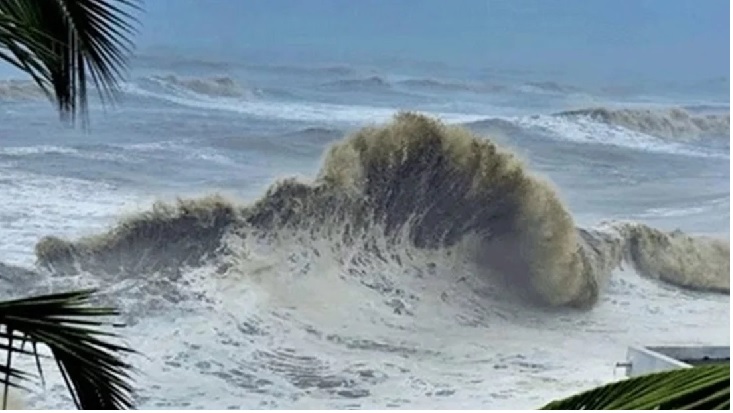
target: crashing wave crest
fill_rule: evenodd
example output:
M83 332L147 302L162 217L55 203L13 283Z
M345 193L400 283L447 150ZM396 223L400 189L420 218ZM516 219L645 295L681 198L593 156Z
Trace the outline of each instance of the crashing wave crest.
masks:
M364 257L383 260L398 259L400 251L409 247L436 251L451 250L476 263L483 270L473 276L497 281L538 304L585 307L595 304L605 280L624 260L634 266L640 274L689 288L729 292L729 243L722 241L659 231L639 223L616 223L590 229L578 229L551 185L529 172L513 154L459 127L447 126L421 115L403 113L385 127L367 127L329 148L317 179L312 184L291 179L277 183L261 199L250 205L238 206L220 197L179 201L177 205L157 204L148 212L128 218L106 233L71 242L47 236L35 246L39 264L58 273L74 273L81 269L109 274L161 271L176 273L182 265L196 265L233 254L230 240L251 237L269 238L291 234L327 240L336 251L356 246Z
M623 127L635 131L662 138L681 140L691 140L709 137L728 137L730 132L730 114L694 114L680 108L675 108L664 110L640 109L614 109L601 107L561 112L555 115L568 118L583 117L588 118L594 121Z

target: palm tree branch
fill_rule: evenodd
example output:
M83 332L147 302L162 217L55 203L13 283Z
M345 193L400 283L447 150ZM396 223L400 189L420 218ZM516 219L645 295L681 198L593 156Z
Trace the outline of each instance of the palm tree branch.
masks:
M132 407L130 376L131 366L122 360L122 355L135 353L127 347L111 343L104 339L117 336L100 328L113 325L100 320L116 313L113 309L101 307L97 308L87 306L94 290L84 290L75 292L48 295L4 302L0 303L0 325L5 326L4 332L0 332L0 337L10 341L4 347L9 353L24 354L34 354L41 376L39 356L35 348L35 343L42 343L49 348L78 407L85 409L115 409ZM20 340L16 332L22 332L23 338L34 344L34 352L25 350L14 342ZM4 383L8 384L16 379L26 379L28 374L13 374L0 370L5 376Z
M726 363L661 372L632 378L599 387L562 400L552 402L542 408L547 410L562 409L566 410L635 409L678 409L682 408L711 409L717 407L725 407L730 405L730 365Z
M75 121L77 113L81 115L84 125L88 124L88 100L87 85L90 81L95 87L103 103L116 102L120 83L124 77L124 69L127 65L127 57L132 51L131 37L135 34L138 22L132 13L140 10L140 0L0 0L0 14L8 17L0 22L0 49L6 49L11 53L3 53L0 58L31 74L36 82L45 90L51 90L63 118ZM18 29L7 35L2 35L2 27Z

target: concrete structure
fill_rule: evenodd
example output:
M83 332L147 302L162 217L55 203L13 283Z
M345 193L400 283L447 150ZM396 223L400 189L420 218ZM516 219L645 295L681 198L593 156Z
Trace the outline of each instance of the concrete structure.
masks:
M712 363L730 362L730 346L674 346L634 347L628 348L626 362L618 363L616 367L625 367L627 376L631 377L656 372L681 368L689 368L693 366Z

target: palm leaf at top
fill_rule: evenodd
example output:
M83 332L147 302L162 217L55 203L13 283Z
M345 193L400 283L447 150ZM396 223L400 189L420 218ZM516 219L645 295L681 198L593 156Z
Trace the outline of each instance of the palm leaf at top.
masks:
M87 82L95 85L103 101L114 100L132 47L131 38L135 31L136 18L130 13L138 10L141 0L0 0L0 58L28 73L47 95L53 96L60 112L64 118L74 121L78 112L86 125L88 105Z

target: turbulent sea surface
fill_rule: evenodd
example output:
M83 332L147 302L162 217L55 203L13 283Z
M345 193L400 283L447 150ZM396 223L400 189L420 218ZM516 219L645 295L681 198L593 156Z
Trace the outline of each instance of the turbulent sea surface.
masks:
M520 74L488 75L425 65L372 67L338 64L263 64L199 60L168 55L140 57L124 89L121 104L103 113L94 102L90 134L61 126L43 95L27 80L0 80L0 294L4 298L84 287L100 287L100 300L122 308L127 342L142 354L130 358L136 369L139 408L532 408L558 397L618 378L613 368L631 344L729 344L729 109L727 92L610 92L611 86L588 89ZM51 375L46 389L23 395L27 407L70 408L60 378Z

